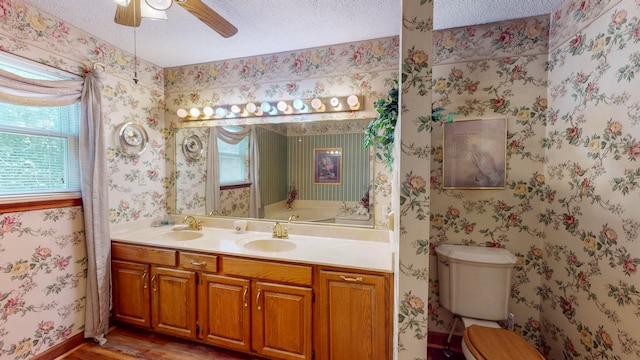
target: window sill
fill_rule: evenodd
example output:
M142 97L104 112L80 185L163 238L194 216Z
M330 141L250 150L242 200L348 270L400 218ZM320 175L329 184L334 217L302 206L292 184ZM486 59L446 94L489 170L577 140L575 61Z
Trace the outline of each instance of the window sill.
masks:
M38 195L18 197L14 197L0 198L0 214L5 213L25 211L29 211L76 206L82 206L82 198L80 193L73 193L71 194L60 194Z
M231 190L241 188L245 188L250 187L252 183L233 183L235 184L220 185L220 190Z

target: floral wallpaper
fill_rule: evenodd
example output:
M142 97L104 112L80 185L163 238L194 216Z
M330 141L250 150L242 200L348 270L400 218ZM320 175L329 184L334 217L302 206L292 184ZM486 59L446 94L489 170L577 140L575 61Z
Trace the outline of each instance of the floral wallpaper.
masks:
M60 209L4 214L0 214L0 317L0 359L27 359L82 331L84 326L86 269L86 250L84 244L83 217L81 206Z
M545 354L554 359L640 359L640 275L637 270L640 263L640 221L637 204L640 192L637 182L640 175L640 95L637 90L640 61L640 2L632 0L615 1L567 2L552 14L552 28L559 41L553 41L548 63L549 79L548 97L549 105L546 134L541 144L549 160L545 165L544 178L552 196L546 202L544 211L536 215L546 234L542 248L543 253L540 265L542 280L537 290L541 300L541 346Z
M544 225L540 224L536 215L542 211L544 204L554 194L545 183L544 171L545 153L540 145L545 133L547 101L547 71L549 19L545 16L484 25L439 31L435 33L434 53L439 54L433 68L434 105L455 113L454 121L503 118L507 120L508 135L506 139L507 159L506 185L504 190L442 190L443 154L443 123L434 123L432 135L430 187L431 191L430 239L417 248L430 255L429 287L430 293L428 307L430 331L448 333L453 323L451 314L439 305L436 246L443 243L463 244L506 248L520 259L515 269L509 311L515 315L517 332L537 346L540 333L540 299L537 293L541 271L541 260ZM461 335L462 327L459 323L457 333Z
M395 213L394 236L397 243L397 267L395 277L397 302L394 308L397 320L397 351L399 359L427 359L428 314L425 310L429 295L427 283L429 272L429 260L427 253L418 248L423 244L428 243L430 230L428 224L431 203L429 187L430 168L429 157L431 144L430 129L432 96L433 56L433 0L410 1L403 0L403 21L401 51L401 75L399 89L399 101L401 109L395 137L401 141L395 141L392 190L392 207Z
M640 262L638 240L640 225L633 203L638 194L637 178L640 143L637 136L640 116L639 98L633 87L638 68L640 33L640 2L630 1L567 1L548 18L541 17L435 32L434 52L437 56L433 69L434 103L456 113L455 120L504 117L508 122L506 145L508 157L507 184L504 190L442 190L442 133L440 123L433 126L431 154L431 232L429 242L415 242L416 254L428 251L431 255L429 278L430 294L428 305L430 331L445 332L451 325L451 316L437 304L438 287L434 248L442 242L505 247L518 256L511 292L510 311L516 315L516 331L541 351L549 359L637 359L640 355L637 320L640 308L637 267ZM418 299L406 297L407 308L415 311Z
M208 146L209 132L209 128L183 128L181 129L175 129L175 135L176 149L174 156L176 165L175 174L176 204L173 212L181 214L198 214L202 215L206 214L205 199L206 171L206 155L201 156L196 159L188 159L182 150L182 145L185 139L193 135L198 136L201 141L204 154Z
M96 61L106 66L102 84L102 111L108 146L110 221L115 224L139 219L154 218L166 211L166 195L170 182L165 169L165 142L170 136L164 125L164 82L162 69L137 58L135 66L133 56L19 0L0 0L0 51L12 54L81 76L92 69ZM84 312L86 257L82 208L72 208L0 214L0 359L25 359L41 353L82 332L84 325ZM118 125L126 121L134 121L142 123L149 135L149 146L142 155L134 157L125 156L112 140ZM135 67L141 82L136 85L132 80Z
M166 211L166 190L170 184L165 169L165 141L170 136L164 125L164 94L162 69L133 56L23 2L16 0L0 0L0 50L79 75L91 70L96 62L105 65L105 75L102 81L102 115L108 141L108 161L110 196L110 221L116 223L154 217ZM129 120L143 124L149 136L149 145L146 151L139 156L127 156L116 146L115 132L118 125ZM135 69L140 79L137 85L132 80Z
M442 242L506 247L518 256L510 307L516 316L516 330L550 359L636 359L640 357L638 276L640 227L633 201L638 198L640 101L634 87L639 66L640 4L637 0L568 0L550 16L444 31L431 31L433 2L403 0L403 36L161 70L18 0L0 0L0 50L78 74L90 71L94 62L101 62L107 69L103 83L103 113L109 137L123 121L143 122L151 140L148 149L138 157L126 157L115 145L109 147L110 220L113 224L156 217L173 208L176 182L174 133L177 107L206 104L238 103L255 100L357 94L365 96L365 111L335 115L291 116L282 119L289 122L374 118L373 100L385 96L393 81L401 76L402 115L395 173L390 173L378 162L374 171L375 207L390 204L398 213L396 220L398 255L397 351L399 359L426 359L426 331L446 331L452 319L438 304L433 247ZM72 208L0 214L0 359L14 359L31 357L83 331L85 253L81 209ZM431 101L455 113L455 120L489 117L506 117L509 126L507 184L505 190L441 190L441 125L429 118ZM141 80L136 86L131 79L135 67ZM49 293L47 304L37 302Z

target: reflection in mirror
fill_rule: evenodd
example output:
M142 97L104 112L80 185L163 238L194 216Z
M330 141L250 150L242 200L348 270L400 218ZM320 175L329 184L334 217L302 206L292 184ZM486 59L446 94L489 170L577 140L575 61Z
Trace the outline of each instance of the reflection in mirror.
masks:
M366 119L319 122L247 125L256 127L259 152L259 185L261 196L260 218L283 221L293 220L305 222L341 224L373 227L372 192L372 156L370 148L362 148L363 133L370 121ZM182 144L186 138L196 136L201 140L204 151L197 157L192 156L181 146L176 146L176 214L206 215L206 201L207 153L210 127L187 127L177 129L175 133L175 144ZM221 204L219 215L246 218L249 213L249 186L242 185L221 186L220 196Z

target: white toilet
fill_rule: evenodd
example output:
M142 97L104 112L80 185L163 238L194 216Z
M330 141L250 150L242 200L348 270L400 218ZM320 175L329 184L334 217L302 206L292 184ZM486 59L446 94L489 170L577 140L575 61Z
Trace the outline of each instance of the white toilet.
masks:
M475 359L500 360L505 359L534 360L545 358L529 343L512 331L501 329L497 322L508 318L508 304L510 293L512 270L518 258L506 249L472 246L443 244L437 246L440 304L452 313L462 318L465 328L462 344L462 350L467 360Z

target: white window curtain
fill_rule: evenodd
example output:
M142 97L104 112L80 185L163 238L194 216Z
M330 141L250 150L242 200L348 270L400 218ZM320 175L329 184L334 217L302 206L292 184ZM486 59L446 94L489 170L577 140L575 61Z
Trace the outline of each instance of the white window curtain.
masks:
M81 102L81 119L79 140L80 154L81 183L87 254L88 263L85 326L84 336L104 344L109 325L111 272L110 271L110 238L108 208L108 196L106 162L106 147L101 112L100 68L96 68L82 80L38 80L26 78L0 69L0 101L17 105L40 106L62 106Z
M33 106L64 106L79 102L83 89L84 80L41 80L25 78L13 73L0 69L0 101L16 105Z
M219 172L220 174L219 161L219 155L217 143L217 138L230 144L236 144L243 140L246 136L249 136L249 178L251 182L250 189L249 217L256 218L260 217L261 210L262 206L260 197L259 182L259 154L255 126L249 126L238 132L230 131L222 127L212 127L209 134L207 160L207 169L205 206L208 215L214 211L221 212L220 189Z

